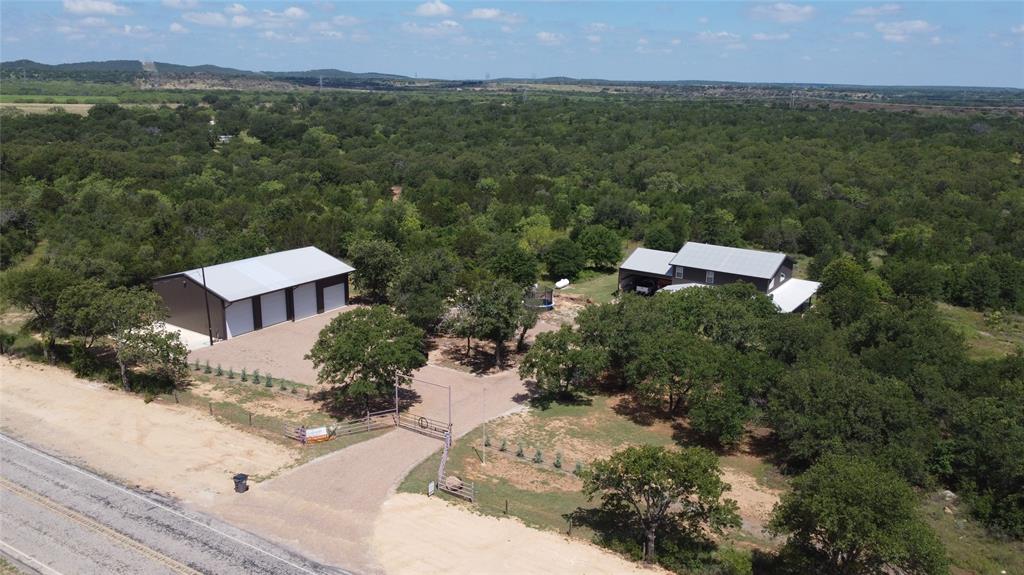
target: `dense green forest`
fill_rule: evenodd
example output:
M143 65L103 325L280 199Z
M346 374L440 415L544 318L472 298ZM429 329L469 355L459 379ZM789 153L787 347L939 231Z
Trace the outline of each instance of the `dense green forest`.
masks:
M354 262L357 286L368 301L389 303L419 328L507 342L537 319L520 315L522 289L543 278L574 277L585 268L614 269L625 239L673 252L688 240L784 251L809 261L808 275L823 282L817 307L803 316L779 315L767 298L742 285L648 298L630 296L582 311L575 327L539 337L519 367L555 402L602 382L630 391L642 406L686 418L698 441L727 450L751 423L764 423L776 433L772 450L781 467L805 476L805 491L848 488L828 481L847 474L855 483L883 468L890 494L943 486L958 491L993 533L1024 537L1024 353L982 362L968 358L963 340L936 312L935 300L985 310L1024 310L1024 120L1007 116L944 116L623 98L362 94L211 94L174 108L126 108L101 103L83 117L63 113L3 116L2 266L10 278L41 265L57 274L43 283L53 289L89 279L91 289L144 286L156 275L311 244ZM795 495L775 528L800 545L802 502ZM942 561L932 550L899 550L931 563L916 570L904 563L880 562L916 573L942 572Z
M45 239L49 256L84 272L99 273L110 283L142 283L158 273L312 243L344 257L353 236L368 232L406 249L427 245L447 245L471 263L506 234L543 236L529 247L542 251L544 237L596 223L654 248L675 250L688 239L814 255L811 276L844 250L878 269L897 294L923 296L975 307L1024 310L1024 206L1022 121L1008 117L975 118L648 101L554 98L529 100L312 94L278 96L268 103L237 95L207 95L206 104L147 110L98 105L84 118L67 114L5 117L1 175L5 178L2 265L12 265ZM216 135L249 134L214 148ZM402 185L401 203L391 203L390 186Z

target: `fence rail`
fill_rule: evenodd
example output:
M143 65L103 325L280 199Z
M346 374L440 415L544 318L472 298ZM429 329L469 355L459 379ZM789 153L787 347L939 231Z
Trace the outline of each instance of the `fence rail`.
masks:
M438 439L444 440L445 434L450 432L451 428L449 423L408 412L406 413L400 413L397 417L397 426Z
M475 484L472 482L467 482L453 476L444 476L438 485L441 490L451 494L468 500L475 503Z

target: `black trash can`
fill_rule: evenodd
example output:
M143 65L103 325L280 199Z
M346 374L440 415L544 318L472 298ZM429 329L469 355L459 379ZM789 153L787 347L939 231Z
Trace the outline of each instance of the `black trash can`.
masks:
M234 486L234 490L239 493L243 493L247 491L248 487L247 483L248 475L240 473L233 476Z

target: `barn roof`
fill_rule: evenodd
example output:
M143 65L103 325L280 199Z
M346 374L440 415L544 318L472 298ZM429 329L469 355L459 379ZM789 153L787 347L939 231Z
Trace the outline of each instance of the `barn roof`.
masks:
M205 283L208 290L226 301L230 302L354 271L353 267L315 247L309 246L205 267ZM172 275L185 275L202 286L203 274L201 269L194 269Z
M687 242L671 260L672 265L680 266L758 278L771 278L787 256L783 253L771 252L691 242Z
M620 267L622 269L651 274L671 276L671 259L677 255L673 252L662 251L639 247L634 250Z

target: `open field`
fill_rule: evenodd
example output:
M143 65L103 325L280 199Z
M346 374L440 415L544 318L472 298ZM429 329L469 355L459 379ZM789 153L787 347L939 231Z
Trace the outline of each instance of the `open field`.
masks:
M579 296L594 303L608 303L614 298L618 288L618 272L600 273L589 271L581 275L580 280L562 290L556 290L555 299L556 306L560 301L559 295L570 295Z
M951 574L956 575L966 575L1009 574L1024 573L1024 542L997 539L988 534L983 527L969 518L966 506L959 505L956 501L946 501L939 492L929 497L923 505L924 516L940 538L952 563Z
M657 420L638 422L630 418L628 401L621 397L594 396L590 405L552 405L549 409L511 415L488 424L487 433L491 440L486 466L481 462L483 428L478 428L456 443L449 461L449 470L465 479L476 481L479 489L477 503L481 513L503 516L507 499L509 514L531 526L554 531L565 531L568 527L567 516L579 507L592 508L597 502L588 502L581 492L582 482L573 472L577 461L585 467L592 461L627 446L643 443L670 447L678 445L679 430L669 422ZM728 497L737 500L744 525L736 540L771 545L761 530L786 483L779 473L744 448L735 454L722 458L723 476L733 487ZM416 467L400 487L402 492L421 493L426 482L435 475L439 460L436 456ZM574 526L573 536L590 540L596 534L584 526ZM557 453L562 453L562 469L556 469L553 465ZM544 463L533 463L532 459L539 448ZM520 444L523 448L523 457L515 456ZM500 450L503 441L507 451Z
M1002 357L1024 347L1024 316L1010 312L1003 313L1001 321L993 325L988 325L983 312L938 302L937 307L942 316L965 337L971 355L977 359L988 359Z
M203 413L180 405L145 404L138 397L110 390L101 384L81 380L58 368L0 357L0 394L3 398L0 425L5 432L43 448L48 449L139 486L188 501L206 501L232 490L231 476L238 472L267 476L296 460L297 451L226 425Z

